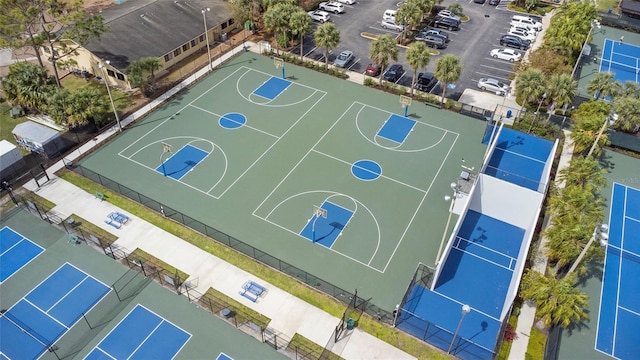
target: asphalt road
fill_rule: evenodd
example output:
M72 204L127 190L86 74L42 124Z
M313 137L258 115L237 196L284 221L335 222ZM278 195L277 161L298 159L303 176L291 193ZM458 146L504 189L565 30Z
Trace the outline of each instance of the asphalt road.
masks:
M433 72L438 58L444 54L453 54L459 57L463 66L463 71L459 81L448 88L446 93L447 97L457 100L466 88L477 89L477 80L483 77L491 77L509 83L513 77L513 63L491 58L489 54L492 49L501 47L499 43L500 36L507 33L511 17L516 14L506 9L507 0L496 7L488 4L477 4L470 0L457 2L463 4L463 13L469 17L469 21L462 23L459 31L447 31L451 40L447 48L440 50L441 55L433 56L426 69L418 70ZM333 62L338 54L344 50L354 51L354 60L347 68L352 71L363 72L370 62L369 51L371 40L362 37L361 33L383 34L387 32L397 36L397 32L384 29L379 25L385 9L396 9L398 0L360 0L353 5L345 5L345 14L330 14L331 20L340 32L340 44L329 53L329 63ZM324 61L324 48L317 48L313 42L313 29L305 38L303 52L309 58ZM405 58L405 50L400 48L398 62L404 66L405 73L396 83L406 86L410 86L413 73ZM440 5L447 6L457 1L451 0L446 0ZM442 89L439 85L433 92L440 95ZM298 55L301 49L297 47L291 51ZM319 24L314 23L314 28Z

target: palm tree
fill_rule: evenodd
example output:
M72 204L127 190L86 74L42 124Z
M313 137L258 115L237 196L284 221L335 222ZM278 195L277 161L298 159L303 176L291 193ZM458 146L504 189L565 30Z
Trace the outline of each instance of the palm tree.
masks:
M448 9L453 13L459 16L462 16L463 14L463 8L461 4L459 3L453 3L449 5Z
M279 42L277 38L278 33L281 35L285 45L287 42L287 31L289 27L289 19L291 14L295 12L296 7L288 3L278 3L268 8L263 17L264 24L267 31L273 32L276 38L276 53L279 54Z
M617 116L616 121L613 126L617 129L620 129L627 132L636 132L640 127L640 100L636 97L625 97L620 99L614 104L613 109Z
M606 180L604 177L606 170L600 168L600 166L597 160L591 157L575 156L571 159L569 167L559 170L558 179L565 182L566 186L570 186L573 185L581 187L584 189L601 188L606 185Z
M426 44L420 41L417 42L413 42L407 49L405 54L407 61L414 71L411 86L411 95L413 96L414 92L414 88L416 80L417 70L426 67L430 61L430 54Z
M550 99L552 99L552 103L551 108L555 109L570 104L573 98L577 93L577 81L573 80L572 76L566 73L552 74L547 83L547 94ZM549 111L547 122L548 122L554 111Z
M329 54L330 50L336 47L340 40L340 34L336 27L333 23L328 22L319 26L314 33L314 40L316 45L325 48L325 52L324 53L326 69L328 70Z
M546 326L557 324L564 328L572 324L589 318L587 310L589 297L576 288L576 274L574 273L560 279L550 276L546 276L534 270L527 269L522 280L522 297L528 300L532 300L535 304L537 311L537 315L540 316Z
M306 12L300 9L292 14L289 21L290 23L290 29L293 35L299 35L300 39L300 60L303 61L303 43L304 35L310 30L311 26L311 18Z
M600 72L595 75L591 81L587 85L586 89L589 94L594 96L594 98L598 99L602 99L610 96L613 97L617 94L620 86L618 82L614 78L615 74L611 72Z
M55 78L48 76L47 71L44 67L26 62L18 62L9 66L9 74L2 79L2 85L4 92L6 98L15 105L20 105L25 108L34 110L43 108L46 104L46 100L55 89Z
M155 89L156 80L155 76L155 72L162 67L162 63L160 61L157 57L146 57L139 60L140 61L142 70L149 73L149 81L150 79L152 89Z
M445 96L446 90L449 84L456 82L460 77L463 68L458 57L448 54L442 57L438 60L436 64L435 75L443 84L442 89L442 94L441 103L445 103Z
M408 2L406 3L401 3L397 13L396 14L396 22L399 24L403 24L404 28L402 32L402 42L403 44L406 37L406 32L416 26L420 24L422 16L422 12L418 5L412 2Z
M371 43L370 50L370 57L376 65L380 66L381 74L384 73L385 67L389 64L391 60L397 61L399 51L396 45L395 41L390 34L383 34ZM382 76L380 76L379 85L383 84L382 83Z
M435 3L437 1L433 0L408 0L407 3L411 3L418 7L421 13L421 18L420 16L421 21L424 20L424 17L429 15L431 11L431 9Z
M623 97L631 97L640 98L640 85L637 83L633 81L626 81L621 90L620 96Z
M534 68L529 68L518 75L515 85L516 87L516 96L522 100L522 110L524 110L525 105L533 101L539 101L545 92L546 88L545 77L542 71Z

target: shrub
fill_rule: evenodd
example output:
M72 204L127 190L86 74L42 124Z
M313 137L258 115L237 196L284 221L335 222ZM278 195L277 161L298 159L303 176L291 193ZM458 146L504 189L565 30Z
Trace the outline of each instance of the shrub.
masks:
M378 83L376 80L370 77L366 77L365 75L364 83L362 83L366 86L371 87L376 87Z

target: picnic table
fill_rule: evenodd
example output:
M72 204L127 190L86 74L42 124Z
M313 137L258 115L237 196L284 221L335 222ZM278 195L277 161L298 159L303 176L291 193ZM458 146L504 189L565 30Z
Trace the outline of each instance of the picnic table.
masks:
M121 213L117 212L112 212L107 216L107 220L105 220L105 223L118 229L129 221L129 217Z

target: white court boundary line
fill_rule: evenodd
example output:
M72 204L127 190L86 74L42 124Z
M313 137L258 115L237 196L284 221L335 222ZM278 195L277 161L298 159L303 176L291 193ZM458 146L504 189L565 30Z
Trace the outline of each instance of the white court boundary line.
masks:
M387 262L383 268L379 269L372 267L345 254L337 252L336 253L378 272L384 273L392 261L407 233L411 227L419 211L421 210L425 200L448 159L457 141L459 134L455 132L451 131L418 121L415 123L421 123L455 135L454 139L451 144L434 176L426 190L410 186L411 189L421 191L423 195L408 223L401 235ZM307 152L292 168L256 208L252 213L252 215L262 220L295 234L301 238L307 240L298 233L279 224L273 222L264 217L256 214L262 207L281 186L287 179L312 152L327 156L325 154L315 149L334 128L339 123L343 120L348 112L357 105L364 106L370 106L360 102L354 101L337 119L313 145ZM370 107L382 112L391 114L391 112L371 106ZM332 156L331 159L346 163L351 163ZM398 181L398 184L407 185ZM393 179L385 176L385 178L392 180Z
M215 199L220 199L262 159L282 139L325 97L327 92L307 86L296 82L291 83L304 87L313 91L311 95L301 101L306 101L320 94L319 98L300 115L297 120L290 125L280 136L275 135L262 131L259 132L275 138L276 140L261 154L226 188L217 196L210 193L223 179L227 172L225 168L224 175L207 191L205 191L177 180L175 180L192 189ZM193 107L202 111L211 112L204 110L193 104L219 85L226 81L231 77L235 75L241 70L246 70L239 77L239 79L243 77L250 72L255 72L271 76L270 74L242 66L218 82L191 101L182 107L175 113L173 114L123 149L117 154L120 156L146 168L151 169L150 167L131 159L124 154L128 149L139 142L148 135L155 131L168 121L172 119L176 114L181 112L188 107ZM301 102L282 105L280 106L295 106ZM258 131L258 130L248 126L248 128ZM253 102L246 100L256 105L260 105ZM156 173L155 167L152 172ZM149 146L149 143L142 148ZM236 80L236 89L238 84ZM188 136L179 136L183 138ZM208 139L197 138L203 140ZM228 161L225 161L228 165Z
M13 245L0 254L0 262L2 256L22 242L27 241L35 246L41 250L38 253L18 268L6 278L4 280L0 280L0 285L10 279L13 275L17 273L26 266L39 256L44 253L46 249L14 230L10 226L5 226L1 229L8 229L14 233L21 237L21 240L17 242Z

